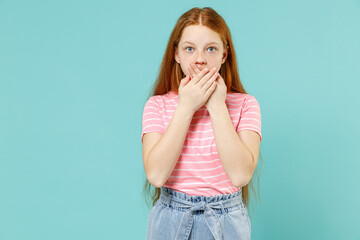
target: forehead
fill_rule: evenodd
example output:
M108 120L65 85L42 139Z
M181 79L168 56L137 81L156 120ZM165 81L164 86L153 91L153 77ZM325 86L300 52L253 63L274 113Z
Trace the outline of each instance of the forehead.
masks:
M185 42L190 42L194 44L206 44L212 42L218 43L220 46L222 42L219 34L211 29L205 26L201 25L191 25L186 27L185 27L180 40L180 44L182 44Z

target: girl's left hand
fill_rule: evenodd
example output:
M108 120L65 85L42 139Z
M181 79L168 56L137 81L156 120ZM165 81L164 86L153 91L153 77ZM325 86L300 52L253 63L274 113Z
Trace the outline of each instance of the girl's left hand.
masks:
M208 99L206 103L204 104L209 111L219 105L225 104L225 102L227 94L227 87L223 79L220 74L219 74L216 80L215 81L216 85L215 89ZM195 76L197 73L201 71L195 64L190 64L190 69L189 67L191 77Z

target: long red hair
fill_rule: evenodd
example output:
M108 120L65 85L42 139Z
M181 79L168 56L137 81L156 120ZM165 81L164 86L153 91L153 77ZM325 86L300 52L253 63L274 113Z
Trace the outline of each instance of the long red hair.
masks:
M181 81L185 76L182 71L180 65L175 60L175 52L185 27L192 25L202 25L208 27L218 33L223 43L224 49L228 48L228 55L226 60L222 65L219 71L225 82L228 92L235 92L247 94L240 80L237 64L235 51L231 37L230 31L225 21L216 11L209 7L200 8L194 7L180 16L171 34L161 63L160 70L149 96L166 94L170 90L177 92ZM155 187L155 191L151 194L150 193L151 186L145 175L145 182L143 192L146 196L151 195L152 203L153 207L160 196L161 189ZM244 203L249 208L249 192L248 186L250 185L253 190L253 183L254 173L253 176L248 184L242 187L242 195Z

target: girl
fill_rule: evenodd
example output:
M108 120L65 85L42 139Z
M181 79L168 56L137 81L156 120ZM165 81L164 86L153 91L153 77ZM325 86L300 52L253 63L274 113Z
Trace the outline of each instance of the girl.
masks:
M239 77L234 49L229 30L223 18L210 7L204 8L194 8L184 13L177 22L171 34L161 66L161 70L152 96L146 102L143 113L141 141L143 145L143 163L147 179L145 189L152 185L156 187L152 208L149 214L147 233L147 240L224 239L251 239L251 225L246 204L248 196L247 186L257 165L261 137L261 118L259 105L255 97L246 93Z

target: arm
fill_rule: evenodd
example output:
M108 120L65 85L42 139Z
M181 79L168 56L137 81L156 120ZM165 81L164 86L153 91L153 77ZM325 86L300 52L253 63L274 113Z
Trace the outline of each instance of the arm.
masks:
M249 182L256 167L259 145L260 141L257 133L250 131L244 131L240 134L237 133L232 123L226 104L224 104L217 106L213 109L209 109L210 116L213 128L215 140L220 159L226 173L234 186L239 187L245 186ZM247 140L247 146L241 138L242 135ZM251 145L251 148L247 147Z
M153 185L158 188L162 186L166 181L171 174L178 160L181 153L182 149L194 112L180 106L178 106L175 111L171 120L165 132L157 142L152 148L144 162L145 171L146 171L149 182ZM146 133L144 136L144 141L146 141L145 137Z

